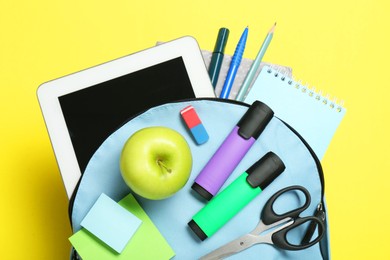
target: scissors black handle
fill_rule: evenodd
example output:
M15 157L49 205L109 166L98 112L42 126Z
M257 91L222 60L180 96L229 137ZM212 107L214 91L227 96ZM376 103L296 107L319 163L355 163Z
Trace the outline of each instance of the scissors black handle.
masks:
M289 217L294 219L297 218L300 214L302 212L308 208L311 202L311 198L309 192L305 188L301 186L296 185L294 186L290 186L283 189L277 192L268 200L263 209L262 214L262 220L264 224L269 225L281 220ZM280 196L284 193L285 193L294 190L298 190L302 192L305 196L305 201L304 205L300 207L287 212L282 214L278 214L274 211L273 206L273 205L278 198Z
M311 198L309 192L304 187L300 186L290 186L279 191L272 196L266 204L262 212L262 219L264 224L268 225L287 218L291 218L293 222L292 224L272 234L272 242L280 248L287 250L301 250L309 247L315 244L321 240L325 232L325 227L323 221L319 218L314 216L304 217L303 218L299 217L300 213L307 209L311 202ZM293 190L298 190L302 192L305 196L306 201L305 201L304 205L296 209L287 212L283 214L278 214L274 212L273 205L277 198L284 193ZM300 226L307 222L314 223L318 226L318 236L314 240L306 242L296 245L289 242L287 238L287 233L297 227Z
M312 246L321 240L325 232L325 227L323 221L318 218L313 216L308 216L310 217L299 218L295 219L293 224L272 234L272 242L280 248L287 250L302 250ZM314 240L296 245L289 242L287 238L287 233L293 229L307 222L309 222L316 223L318 228L318 235Z

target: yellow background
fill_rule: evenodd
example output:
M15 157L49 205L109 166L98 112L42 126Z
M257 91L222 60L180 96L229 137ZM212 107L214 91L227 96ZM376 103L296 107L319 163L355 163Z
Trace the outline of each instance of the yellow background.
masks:
M389 243L390 225L389 189L390 181L390 137L389 115L390 109L389 46L390 10L388 1L342 1L338 0L318 1L219 1L160 1L123 1L14 1L0 0L0 213L0 259L68 259L70 245L67 239L71 234L67 213L67 198L36 97L36 89L43 82L153 46L156 41L167 41L186 35L194 35L202 49L212 50L218 29L223 26L231 30L226 53L232 54L244 27L249 26L250 32L244 57L253 59L269 28L276 20L277 26L273 40L264 58L265 61L291 66L296 77L345 101L347 113L331 144L323 161L323 166L326 176L326 195L330 220L332 259L390 259Z

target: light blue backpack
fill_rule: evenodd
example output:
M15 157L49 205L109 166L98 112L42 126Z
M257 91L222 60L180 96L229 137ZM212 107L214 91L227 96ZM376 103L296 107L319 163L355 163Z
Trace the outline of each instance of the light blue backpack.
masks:
M313 246L304 250L294 251L283 250L271 245L259 244L230 257L229 259L330 259L328 220L326 214L326 205L324 195L324 177L320 162L310 147L296 131L276 117L271 120L255 143L223 186L222 190L270 150L280 157L286 166L285 171L275 180L258 196L216 233L211 237L202 242L195 237L187 224L191 219L206 203L195 196L190 187L198 174L243 115L250 105L240 102L217 99L195 99L166 104L152 108L133 118L109 136L91 158L75 192L70 204L70 214L74 233L80 229L80 223L101 193L105 193L114 200L118 201L125 197L131 191L122 179L119 168L119 162L120 154L124 144L133 133L143 128L153 126L165 126L175 130L185 137L190 147L193 158L193 164L191 176L183 189L173 196L167 199L158 201L148 200L141 197L135 196L140 204L176 253L175 259L198 259L202 256L232 240L251 231L259 221L261 212L268 199L278 191L288 186L297 185L303 186L311 193L311 205L300 215L305 216L324 216L325 234L321 241ZM197 145L180 117L180 110L192 104L201 119L209 135L209 140L205 144ZM286 194L276 206L278 211L289 210L292 204L300 205ZM304 234L298 233L291 234L300 240ZM77 260L77 253L73 253L73 258Z

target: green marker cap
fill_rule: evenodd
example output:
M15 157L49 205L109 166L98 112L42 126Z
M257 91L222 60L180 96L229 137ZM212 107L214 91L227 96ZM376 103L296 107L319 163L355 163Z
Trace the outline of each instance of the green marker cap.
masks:
M246 171L248 174L247 181L251 187L255 188L259 186L262 191L275 179L285 170L285 166L283 162L276 154L272 152L268 152L268 153L253 165Z
M224 53L225 47L226 46L229 34L229 30L226 28L220 28L219 31L216 43L214 48L214 52L217 52Z

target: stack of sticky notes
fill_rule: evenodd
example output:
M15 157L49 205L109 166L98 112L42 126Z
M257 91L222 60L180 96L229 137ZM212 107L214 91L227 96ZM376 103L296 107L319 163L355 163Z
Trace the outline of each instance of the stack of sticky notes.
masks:
M128 211L104 194L101 194L97 201L80 224L82 226L117 252L121 253L142 222L141 220Z
M95 259L169 259L176 255L150 219L135 199L131 193L118 203L117 203L104 194L102 194L88 213L81 223L82 229L69 238L70 241L83 260Z
M196 112L194 108L190 105L181 110L180 113L183 119L195 140L195 142L199 145L204 143L208 141L209 137L205 128Z

